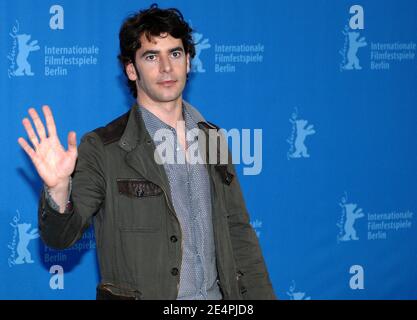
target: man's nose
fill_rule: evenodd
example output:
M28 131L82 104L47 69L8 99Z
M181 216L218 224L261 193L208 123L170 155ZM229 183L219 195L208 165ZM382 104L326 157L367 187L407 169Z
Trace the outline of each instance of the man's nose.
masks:
M162 56L160 59L160 71L161 73L166 72L170 72L172 69L171 62L169 58L170 57L166 57Z

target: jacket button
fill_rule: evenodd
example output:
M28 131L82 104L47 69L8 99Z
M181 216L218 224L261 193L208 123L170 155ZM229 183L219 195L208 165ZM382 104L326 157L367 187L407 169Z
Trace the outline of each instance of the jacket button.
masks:
M177 237L174 235L173 234L170 238L170 241L174 243L177 242Z
M179 271L178 270L177 268L173 268L171 269L171 273L173 276L177 276Z

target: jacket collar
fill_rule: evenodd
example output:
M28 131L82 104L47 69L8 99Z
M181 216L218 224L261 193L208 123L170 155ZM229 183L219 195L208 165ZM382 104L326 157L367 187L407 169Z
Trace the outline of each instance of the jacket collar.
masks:
M122 136L119 141L119 145L124 151L130 152L138 146L146 143L151 145L152 139L147 130L144 122L140 112L137 111L138 106L136 102L131 108L128 119L126 127ZM196 123L201 127L202 125L206 127L215 128L214 126L207 122L201 114L197 109L187 102L183 100L183 106Z

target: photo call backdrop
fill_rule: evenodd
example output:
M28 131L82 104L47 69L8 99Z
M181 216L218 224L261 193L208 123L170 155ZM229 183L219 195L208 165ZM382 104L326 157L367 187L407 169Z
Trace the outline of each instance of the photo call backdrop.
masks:
M417 0L360 1L300 0L291 1L215 0L193 1L158 1L160 8L177 7L193 29L196 52L184 98L199 109L206 119L227 130L237 129L242 146L235 162L252 225L257 233L276 294L281 299L307 300L324 299L417 299L417 144L417 68L416 53L417 31ZM30 160L17 143L18 136L27 137L22 122L30 106L40 111L43 104L51 105L62 144L67 148L67 133L76 130L78 142L85 133L105 124L127 111L134 102L128 91L124 74L117 60L119 28L127 15L149 6L154 1L48 0L0 0L0 100L1 105L0 200L0 299L95 299L95 288L99 278L93 227L72 247L62 251L46 247L39 237L37 218L38 201L43 185Z

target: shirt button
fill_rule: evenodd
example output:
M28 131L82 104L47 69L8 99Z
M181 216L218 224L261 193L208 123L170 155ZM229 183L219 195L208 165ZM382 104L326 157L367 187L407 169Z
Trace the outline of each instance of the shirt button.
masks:
M174 235L173 234L170 238L170 241L174 243L177 242L177 237Z
M171 273L173 276L177 276L179 271L178 270L177 268L173 268L171 269Z

